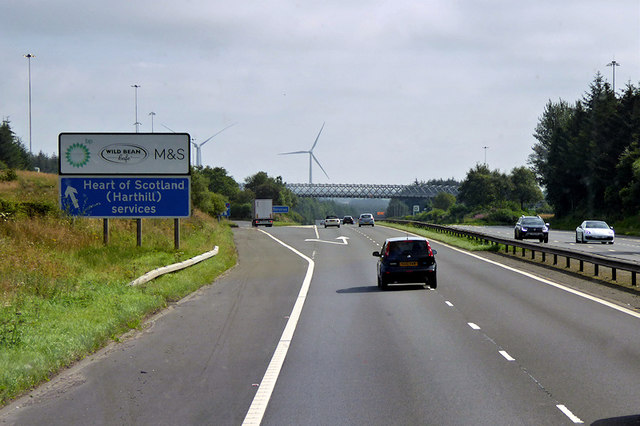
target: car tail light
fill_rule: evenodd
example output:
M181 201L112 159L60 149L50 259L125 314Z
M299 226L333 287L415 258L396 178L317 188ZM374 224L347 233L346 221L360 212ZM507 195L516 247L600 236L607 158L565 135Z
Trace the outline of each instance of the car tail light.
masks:
M387 244L387 247L386 245L384 255L385 257L389 256L390 248L390 244Z
M434 255L429 243L427 243L428 252L428 256L431 257L435 256Z

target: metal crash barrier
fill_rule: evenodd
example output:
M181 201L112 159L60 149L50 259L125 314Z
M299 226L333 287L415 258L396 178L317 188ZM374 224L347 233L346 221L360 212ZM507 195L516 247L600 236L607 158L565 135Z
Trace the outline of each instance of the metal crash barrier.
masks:
M628 271L631 275L631 286L637 286L637 275L640 271L640 262L626 261L595 254L589 254L576 251L552 247L547 247L536 244L488 235L480 232L464 230L448 226L432 224L418 221L387 219L385 221L390 223L403 224L419 228L423 228L450 235L467 238L487 244L493 244L504 245L506 254L511 248L512 254L516 254L517 249L521 249L522 257L526 257L527 250L531 253L531 259L535 259L536 252L541 253L542 261L546 262L546 255L553 256L553 265L558 265L558 257L564 258L566 262L566 268L570 268L572 259L579 262L579 271L584 273L584 262L592 264L594 268L594 276L599 276L600 267L610 268L613 282L617 280L617 270Z

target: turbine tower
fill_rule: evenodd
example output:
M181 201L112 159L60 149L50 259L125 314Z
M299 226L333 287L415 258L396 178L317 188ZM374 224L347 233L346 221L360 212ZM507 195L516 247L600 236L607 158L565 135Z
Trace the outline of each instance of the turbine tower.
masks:
M196 149L196 166L202 166L201 155L201 147L210 140L214 137L230 127L238 123L231 123L233 124L227 126L210 137L201 143L197 145L194 141L193 137L190 142ZM177 133L175 131L163 124L161 125L173 133Z
M201 165L202 167L201 150L202 146L214 137L230 127L231 127L237 123L233 123L233 124L227 126L202 142L203 143L197 144L192 141L191 143L195 146L196 150L196 166L200 167Z
M313 151L318 142L321 133L324 127L325 123L324 122L310 150L306 151L300 151L281 153L279 155L303 154L309 154L309 184L312 184L312 169L313 161L317 162L316 163L328 178L330 178L322 166L313 153Z

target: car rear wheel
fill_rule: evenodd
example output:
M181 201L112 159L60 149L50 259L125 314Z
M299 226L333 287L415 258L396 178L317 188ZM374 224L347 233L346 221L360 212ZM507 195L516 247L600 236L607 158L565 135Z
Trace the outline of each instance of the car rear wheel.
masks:
M437 275L434 273L427 275L427 277L426 284L432 289L436 289L437 287Z
M382 290L386 290L388 287L388 285L386 281L379 276L378 277L378 287Z

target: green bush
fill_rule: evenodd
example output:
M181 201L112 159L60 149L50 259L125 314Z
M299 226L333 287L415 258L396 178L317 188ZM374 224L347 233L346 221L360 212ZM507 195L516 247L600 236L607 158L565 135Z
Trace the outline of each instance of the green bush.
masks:
M448 217L447 212L441 209L435 208L425 214L424 216L426 217L426 221L438 224L444 223L447 217Z
M43 217L49 215L55 215L59 210L58 206L45 202L25 202L21 204L21 210L29 217L34 217L38 216Z
M508 225L512 225L516 223L518 219L522 214L522 212L513 210L506 208L491 210L487 215L485 220L491 224Z
M246 203L238 204L232 203L231 208L231 217L235 219L251 219L252 213L252 207L250 203Z
M2 213L4 217L8 217L13 216L18 212L19 208L19 204L15 202L6 200L0 198L0 213Z
M18 178L17 174L15 170L16 169L8 168L10 169L6 169L3 173L0 173L0 181L16 181Z

